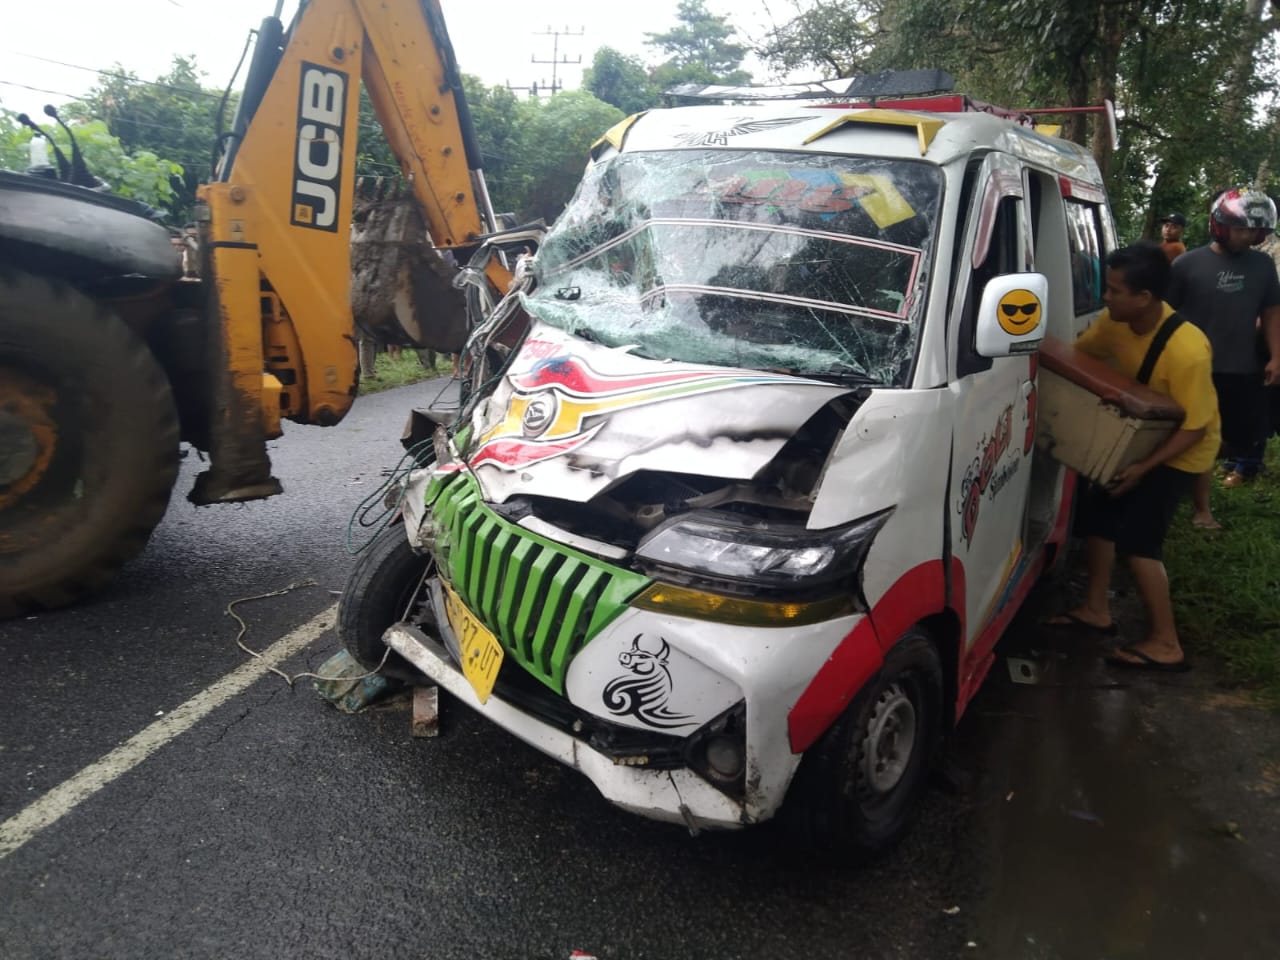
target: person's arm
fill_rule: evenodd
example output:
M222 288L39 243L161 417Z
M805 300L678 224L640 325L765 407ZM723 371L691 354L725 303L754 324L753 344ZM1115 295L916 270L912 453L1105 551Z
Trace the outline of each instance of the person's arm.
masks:
M1263 333L1267 342L1270 358L1264 369L1264 382L1270 386L1280 386L1280 306L1265 308L1260 317Z
M1269 360L1264 369L1264 382L1268 385L1280 385L1280 279L1274 270L1269 272L1269 284L1263 299L1259 318L1261 329L1269 349Z
M1104 309L1100 315L1080 335L1072 344L1075 349L1097 359L1106 359L1107 351L1102 333L1106 328L1106 324L1110 323L1108 311Z
M1203 439L1206 433L1206 426L1194 430L1178 429L1156 450L1146 458L1119 471L1107 489L1113 495L1117 496L1132 490L1146 474L1156 467L1188 451Z
M1212 380L1211 353L1206 342L1202 342L1192 355L1174 365L1170 371L1170 397L1184 410L1184 418L1180 428L1172 433L1169 438L1147 457L1119 472L1108 489L1114 495L1120 495L1134 488L1148 472L1188 451L1203 439L1217 411L1217 399Z

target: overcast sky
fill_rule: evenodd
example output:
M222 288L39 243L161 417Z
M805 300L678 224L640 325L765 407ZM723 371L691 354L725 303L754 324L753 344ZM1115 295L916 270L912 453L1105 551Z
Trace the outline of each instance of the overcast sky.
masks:
M119 62L145 80L165 72L174 54L194 54L209 86L220 87L228 81L243 46L246 32L272 11L274 0L18 0L5 4L5 28L0 39L0 106L37 115L45 102L59 103L90 88L100 78L93 71ZM568 88L577 87L598 46L608 46L656 62L658 53L644 45L644 33L663 31L674 25L677 0L614 0L542 0L538 4L505 0L441 0L460 67L490 83L527 87L530 82L551 83L551 66L529 61L553 59L553 37L544 35L548 30L579 34L559 37L559 55L583 64L558 65L560 83ZM729 16L742 37L759 37L771 7L780 17L793 0L708 0L708 9ZM286 0L283 13L286 24L298 6L296 0Z

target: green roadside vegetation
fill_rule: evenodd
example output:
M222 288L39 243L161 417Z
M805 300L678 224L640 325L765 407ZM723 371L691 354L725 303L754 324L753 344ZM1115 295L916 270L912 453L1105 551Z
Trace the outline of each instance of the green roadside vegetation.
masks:
M1236 489L1224 489L1216 479L1212 497L1213 511L1225 529L1214 533L1191 527L1189 504L1183 506L1166 540L1165 555L1180 632L1189 649L1211 652L1224 658L1230 678L1255 691L1263 704L1280 711L1280 440L1273 439L1268 448L1266 472L1254 481Z
M439 377L453 375L453 356L437 355L434 368L423 366L412 350L404 349L397 358L384 353L379 353L375 360L376 379L362 378L359 385L359 394L363 396L385 390Z

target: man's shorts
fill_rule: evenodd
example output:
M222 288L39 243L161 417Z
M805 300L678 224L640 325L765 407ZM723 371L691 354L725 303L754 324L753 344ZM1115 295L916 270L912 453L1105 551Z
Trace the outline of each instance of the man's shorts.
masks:
M1091 485L1082 498L1079 531L1086 536L1095 536L1114 543L1119 554L1161 560L1163 543L1168 529L1179 504L1190 491L1194 477L1192 473L1161 465L1148 472L1133 490L1116 498L1099 485Z

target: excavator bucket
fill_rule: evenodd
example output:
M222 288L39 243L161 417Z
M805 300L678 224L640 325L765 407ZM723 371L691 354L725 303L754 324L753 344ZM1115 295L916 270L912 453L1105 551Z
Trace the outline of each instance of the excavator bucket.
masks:
M468 333L464 294L450 284L458 269L451 252L434 247L411 193L401 188L400 182L381 178L360 181L357 186L351 241L351 303L355 324L362 333L382 343L455 354L462 349Z

